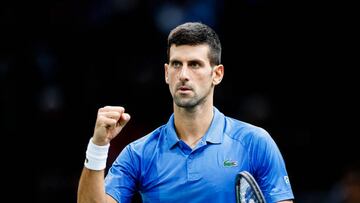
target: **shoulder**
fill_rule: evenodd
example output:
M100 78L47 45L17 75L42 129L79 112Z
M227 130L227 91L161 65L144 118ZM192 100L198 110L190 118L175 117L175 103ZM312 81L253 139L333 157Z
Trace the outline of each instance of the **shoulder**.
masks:
M109 171L113 173L116 173L124 169L129 173L131 172L135 177L141 173L141 167L152 155L157 149L158 143L161 138L161 136L164 126L160 126L160 127L156 129L148 134L132 142L125 147L118 156L112 165Z
M165 125L163 125L154 130L148 134L134 141L127 145L128 150L130 150L130 151L143 154L145 150L146 151L153 151L157 145L161 138L164 130L165 129Z
M242 121L229 117L225 117L226 120L225 135L232 139L242 143L242 144L247 146L255 143L268 142L272 140L272 139L270 135L266 130L261 127Z
M120 168L124 168L128 171L132 171L132 174L137 177L140 177L142 171L146 171L149 166L150 166L155 155L159 152L162 145L164 141L164 130L167 129L163 126L161 126L148 134L132 142L125 147L119 155L113 165L115 168L119 168L118 166L122 166Z
M166 126L167 125L162 125L154 130L148 134L132 142L125 147L123 151L126 153L132 154L131 155L139 158L145 156L143 155L148 155L152 154L157 150L155 149L162 145L161 144L160 142L164 142L164 137Z

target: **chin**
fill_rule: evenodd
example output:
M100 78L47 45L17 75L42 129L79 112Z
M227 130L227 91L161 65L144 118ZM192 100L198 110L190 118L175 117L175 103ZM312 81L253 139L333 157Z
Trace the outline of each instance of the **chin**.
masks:
M194 108L198 103L194 101L175 101L175 103L178 107L187 108Z

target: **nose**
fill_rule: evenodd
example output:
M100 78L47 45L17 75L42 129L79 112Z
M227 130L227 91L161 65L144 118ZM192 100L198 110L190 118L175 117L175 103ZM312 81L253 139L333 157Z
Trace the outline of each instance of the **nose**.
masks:
M189 72L187 65L184 65L181 69L179 75L179 79L182 81L188 81L189 79L189 75L188 70Z

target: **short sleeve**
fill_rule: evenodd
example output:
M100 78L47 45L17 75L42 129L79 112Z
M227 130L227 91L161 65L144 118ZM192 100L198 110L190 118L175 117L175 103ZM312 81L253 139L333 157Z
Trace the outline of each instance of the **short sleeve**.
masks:
M130 203L132 198L134 194L137 190L137 179L138 169L137 171L138 162L136 158L132 152L130 145L129 145L125 148L124 148L112 165L109 170L105 178L105 190L107 194L111 196L115 199L120 203Z
M294 198L286 169L284 160L278 147L274 141L271 137L266 131L262 129L253 136L252 144L250 150L250 156L252 168L252 172L260 187L263 192L267 202L277 202L283 200L292 199Z

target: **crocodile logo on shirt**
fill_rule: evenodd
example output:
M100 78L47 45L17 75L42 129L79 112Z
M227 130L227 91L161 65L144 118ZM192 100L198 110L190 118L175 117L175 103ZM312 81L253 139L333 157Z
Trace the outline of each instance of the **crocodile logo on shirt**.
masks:
M287 176L285 176L283 177L286 184L290 184L289 177Z
M237 162L238 161L226 160L223 162L224 167L234 167L238 165Z

